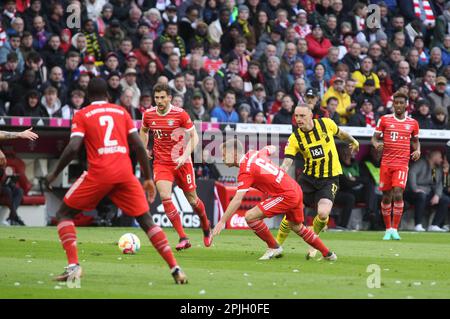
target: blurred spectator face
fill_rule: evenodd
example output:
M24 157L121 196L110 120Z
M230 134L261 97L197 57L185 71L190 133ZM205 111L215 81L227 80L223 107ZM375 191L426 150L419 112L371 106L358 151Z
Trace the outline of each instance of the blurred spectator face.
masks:
M259 101L264 100L266 96L266 93L264 88L259 88L254 91L254 94Z
M268 17L266 12L262 11L261 10L258 14L258 20L259 24L264 25L266 25L268 22Z
M267 68L269 72L274 73L274 74L278 72L279 68L279 64L274 60L276 59L270 58L267 62Z
M245 10L242 10L238 12L238 17L239 19L244 21L248 20L249 16L249 11Z
M364 102L361 107L361 108L365 113L369 113L373 111L373 106L371 102Z
M380 14L381 18L387 17L388 13L388 7L386 6L379 6L380 8Z
M400 75L404 77L408 76L410 70L408 62L404 61L401 61L398 66L398 70Z
M128 41L122 41L120 45L120 49L122 53L126 55L130 52L131 52L133 48L132 46L132 42L127 40Z
M419 114L420 114L424 116L428 115L429 113L429 108L428 104L422 104L421 106L420 104L419 110L418 108Z
M138 8L134 8L130 10L130 16L129 14L130 21L134 23L138 23L142 15L142 14L141 10L137 9Z
M282 102L282 108L286 110L287 112L291 113L293 108L294 103L292 99L289 95L287 95L283 97Z
M419 60L419 54L417 50L415 49L411 49L409 53L408 58L409 62L414 65L418 65L417 64Z
M450 49L450 35L446 35L444 38L443 44L444 48L449 49Z
M63 73L61 68L59 67L53 67L50 74L50 79L55 82L61 82L63 79Z
M9 13L14 13L16 9L16 3L14 2L7 2L4 7L6 11L11 12Z
M439 167L443 165L444 161L442 154L440 151L432 151L430 155L430 161L435 167Z
M240 43L235 46L235 52L240 56L241 56L245 53L246 49L246 44L244 43Z
M165 76L160 76L157 81L157 84L161 84L168 85L169 79Z
M254 123L259 124L264 124L266 122L265 117L263 113L264 112L258 112L254 117Z
M186 88L191 89L193 89L195 86L195 76L191 74L187 73L185 76L185 82Z
M330 49L327 56L328 56L329 61L332 63L337 63L339 59L339 50L337 49Z
M206 91L210 93L213 92L215 86L214 79L210 78L204 81L204 87Z
M315 67L314 71L316 78L321 79L323 79L325 72L325 70L323 66L319 64Z
M18 17L12 21L11 26L17 33L21 34L24 30L24 20L22 18Z
M343 4L342 0L336 0L332 2L332 7L335 12L338 13L343 10Z
M137 65L138 61L136 57L131 57L127 59L126 60L126 64L127 68L131 68L136 69L137 67Z
M307 41L303 39L299 39L297 45L298 52L302 54L306 53L308 49Z
M382 52L381 46L377 44L373 44L369 49L369 54L372 58L377 59L381 56Z
M82 95L78 94L73 94L73 95L71 99L73 106L74 106L78 109L83 105L84 101L84 97Z
M231 37L231 38L236 39L240 36L239 29L236 27L231 27L229 33Z
M431 52L430 58L430 62L438 64L442 61L441 60L442 55L440 50L438 49L433 49Z
M180 62L180 58L176 55L171 55L169 58L168 63L170 67L170 68L174 69L174 70L178 68Z
M165 42L162 46L162 53L167 54L165 55L169 55L173 53L174 51L174 47L175 47L173 43L171 42Z
M351 47L350 52L350 54L354 57L358 57L361 53L361 46L360 44L355 42Z
M345 85L343 81L335 80L333 83L333 85L334 89L338 92L344 92Z
M296 47L294 43L288 43L285 50L287 57L292 58L297 54L297 52Z
M30 97L29 95L28 101L28 105L33 108L37 106L39 100L37 96L31 95Z
M108 79L108 84L111 88L116 89L119 87L120 83L120 77L118 76L113 76Z
M184 103L183 98L179 95L175 95L172 99L172 105L177 106L175 107L183 108Z
M125 79L128 85L133 86L136 82L136 74L130 73L125 76Z
M347 80L349 81L346 81L345 88L345 92L346 90L347 94L352 95L355 91L355 85L356 85L355 81L351 80Z
M338 101L335 99L330 99L327 104L327 108L330 112L335 113L338 106Z
M153 24L157 23L160 19L157 13L153 12L150 12L148 15L148 17L149 21Z
M436 91L441 94L444 94L446 90L446 84L442 83L438 83L436 86Z
M33 43L33 39L32 35L28 35L30 36L26 36L22 37L21 42L19 39L19 43L25 48L31 48Z
M219 58L220 54L220 48L210 48L208 51L211 58Z
M178 30L178 29L177 25L172 24L167 26L167 30L166 31L168 35L172 37L177 36Z
M297 23L301 26L305 26L307 23L307 15L305 13L301 13L297 15L297 20L296 18Z
M66 60L66 69L69 70L73 71L77 69L79 64L79 57L71 57Z
M381 69L377 71L377 76L378 76L380 80L384 80L387 76L387 71L385 69Z
M11 61L7 61L5 65L8 70L16 70L18 66L18 62L16 59L15 61L9 60Z
M31 5L31 7L32 11L37 12L39 12L40 11L42 6L41 1L34 1Z
M121 106L125 107L127 109L131 109L132 107L133 92L131 89L127 89L123 91L120 98Z
M312 32L312 34L314 38L319 40L322 39L323 35L323 32L321 28L314 28Z
M106 61L106 66L107 66L109 70L115 70L117 69L119 64L118 59L114 56L110 56Z
M224 25L228 24L228 23L230 19L230 12L227 10L225 10L220 13L220 17L219 19L221 23L222 24L226 24Z
M404 47L405 43L405 36L403 32L396 32L394 36L394 43L397 47L401 48Z
M397 30L403 30L405 22L403 17L399 16L400 17L394 17L392 21L392 26Z
M369 94L373 94L374 93L376 89L374 85L364 85L364 91Z
M250 75L254 78L256 78L257 77L259 72L260 72L260 70L259 66L253 64L249 66L248 71Z
M53 106L56 103L57 99L57 94L55 93L48 93L44 95L45 97L46 104L49 106Z
M265 54L267 58L271 57L272 56L276 56L276 46L275 46L271 44L267 45L267 46L265 50Z
M373 67L373 63L371 59L369 58L365 58L362 63L361 67L363 71L363 72L367 73L371 72L371 71Z
M224 98L223 103L224 108L228 109L232 109L234 106L236 102L236 99L234 94L227 93Z
M276 101L281 102L283 98L285 95L285 93L281 91L277 91L275 95L275 97Z
M61 41L59 37L60 36L52 36L49 41L49 45L53 50L57 50L60 47Z
M20 37L11 37L9 42L11 46L11 48L15 50L16 49L20 47L20 43L21 43Z
M36 16L33 20L33 27L37 30L35 31L40 32L44 30L45 24L45 23L42 17L40 16Z
M76 42L77 48L78 50L82 51L87 47L87 43L86 39L84 35L79 35L77 38Z
M192 105L195 109L199 109L203 106L204 102L204 99L201 97L196 97L192 99Z
M239 109L239 113L241 121L241 122L246 123L248 123L250 113L247 110L243 108L241 109Z
M35 82L36 76L35 71L29 69L24 72L24 81L29 84L31 84Z
M418 99L420 95L420 93L416 88L412 88L409 93L409 99L414 101Z
M78 86L84 90L88 90L87 89L90 79L89 75L85 74L82 75L81 74L78 80Z
M333 30L337 28L337 21L336 17L332 16L330 16L327 20L327 25L329 29Z
M233 73L239 73L239 64L238 60L235 59L235 60L230 61L227 66L228 70Z
M288 27L285 32L286 36L286 42L290 42L295 43L298 37L298 35L294 28L292 27Z
M401 61L402 59L401 53L400 51L395 49L395 50L392 51L390 55L391 60L397 63Z
M146 39L141 41L141 50L145 52L149 52L153 51L153 40L151 39Z
M102 15L106 20L110 20L113 14L113 10L108 8L104 10L103 9Z
M145 109L147 109L151 107L152 105L152 97L150 96L142 96L141 99L141 106Z
M296 79L294 83L294 87L295 91L302 93L305 93L306 91L306 83L304 79L300 78L298 79ZM284 97L284 94L283 95Z
M94 33L95 31L95 27L93 21L87 21L85 24L85 31L88 33Z
M352 35L351 34L347 34L344 38L343 41L344 39L344 46L349 47L351 47L354 42L354 39Z
M428 70L425 75L424 77L424 81L432 85L436 84L435 83L436 77L436 73L432 71Z
M424 47L424 42L422 38L418 38L414 40L414 46L417 50L421 51Z
M235 76L231 79L230 83L230 87L236 91L237 92L242 92L244 88L244 83L241 77L239 76Z
M148 26L144 25L140 25L142 26L139 26L138 30L138 34L142 35L143 36L148 34L150 30Z
M351 32L352 30L351 25L349 24L341 24L341 34L346 34Z
M183 76L179 76L174 79L174 84L175 88L179 91L182 91L185 87L186 86L185 77Z

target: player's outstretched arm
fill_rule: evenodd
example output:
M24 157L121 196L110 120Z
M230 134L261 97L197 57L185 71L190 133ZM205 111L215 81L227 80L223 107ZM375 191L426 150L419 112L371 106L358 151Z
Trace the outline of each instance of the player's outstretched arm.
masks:
M382 151L384 145L381 137L381 133L379 132L375 132L371 139L371 142L374 147L377 151Z
M149 132L149 128L145 127L146 126L141 126L139 133L139 136L143 144L145 149L146 149L147 156L151 159L152 157L151 153L148 151L147 146L148 148L149 138L148 134Z
M233 198L219 222L216 225L213 230L213 236L215 236L219 235L228 219L235 213L240 206L243 199L246 193L246 191L238 191Z
M0 140L12 139L23 138L21 139L35 140L39 137L36 133L32 132L32 128L30 128L26 130L21 132L14 132L0 131Z
M292 164L294 160L293 159L289 157L285 157L280 167L282 169L286 172L288 171Z
M349 143L349 146L353 153L357 153L359 150L359 142L352 136L348 133L341 129L339 129L339 131L336 136L343 141Z
M68 144L65 148L56 166L52 172L47 175L46 180L47 188L51 189L50 185L56 178L60 173L77 155L83 143L83 137L77 136L72 136Z
M156 195L154 183L151 177L151 171L147 154L147 151L142 142L142 137L135 132L128 135L128 141L129 145L135 149L140 166L144 176L144 180L143 187L148 193L150 204L154 201Z

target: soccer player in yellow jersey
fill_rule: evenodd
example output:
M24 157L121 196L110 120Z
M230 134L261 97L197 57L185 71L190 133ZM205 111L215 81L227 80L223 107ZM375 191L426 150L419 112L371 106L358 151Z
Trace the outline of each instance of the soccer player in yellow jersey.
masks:
M328 118L313 119L313 114L310 108L306 105L301 105L296 107L294 113L295 118L298 128L291 134L285 149L285 158L281 166L286 172L292 164L295 157L299 152L305 161L303 173L299 179L299 183L303 191L305 205L317 207L317 214L313 222L314 233L319 234L322 229L327 225L335 196L339 186L339 176L342 172L334 139L335 136L344 141L349 143L352 152L358 152L359 148L359 143L348 133L338 128L334 121ZM287 220L284 218L280 226L277 236L278 243L282 246L289 233L290 229ZM314 257L317 251L314 249L310 249L307 255L307 259Z

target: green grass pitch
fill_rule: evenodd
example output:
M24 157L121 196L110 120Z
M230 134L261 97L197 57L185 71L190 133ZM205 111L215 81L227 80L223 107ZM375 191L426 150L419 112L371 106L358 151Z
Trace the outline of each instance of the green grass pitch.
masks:
M449 273L450 255L449 234L416 233L401 232L402 242L382 242L382 232L328 232L321 235L324 241L338 256L338 262L305 260L306 246L299 237L291 233L285 244L285 253L282 258L264 262L256 260L265 252L265 244L250 231L235 231L225 230L216 238L211 248L203 248L200 230L188 230L193 246L190 250L175 253L179 263L188 275L189 284L184 286L175 285L166 265L149 243L143 232L136 228L78 228L78 239L79 255L84 271L80 289L70 289L51 280L51 276L61 272L66 262L65 255L58 242L56 228L12 228L0 228L0 298L209 298L442 298L450 298L450 278ZM141 250L135 255L121 255L115 243L126 232L134 232L141 240ZM369 288L367 282L374 284L373 272L366 272L371 264L379 265L381 283L380 288ZM173 248L177 239L175 232L171 229L165 229Z

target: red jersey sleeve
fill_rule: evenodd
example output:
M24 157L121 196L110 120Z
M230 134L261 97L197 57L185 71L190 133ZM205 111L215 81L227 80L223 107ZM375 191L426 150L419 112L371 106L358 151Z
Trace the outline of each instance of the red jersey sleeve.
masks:
M146 128L149 128L148 124L147 126L147 121L149 114L148 112L144 112L142 117L142 121L141 125Z
M384 117L382 117L378 120L375 130L375 132L379 133L383 133L385 128L384 120L383 122Z
M419 133L419 125L417 121L415 121L414 128L413 127L412 137L418 137Z
M190 117L187 112L183 111L181 114L181 125L179 125L187 130L185 131L190 131L194 126L192 121Z
M70 137L78 136L80 137L84 137L86 132L85 129L84 116L81 115L81 112L76 112L72 120L71 133Z
M237 192L244 192L248 191L251 186L253 182L253 178L251 174L248 172L241 172L238 177L238 187Z
M127 133L129 134L133 134L131 133L137 132L137 128L136 128L134 123L129 113L127 112L125 112L125 118L127 129Z

